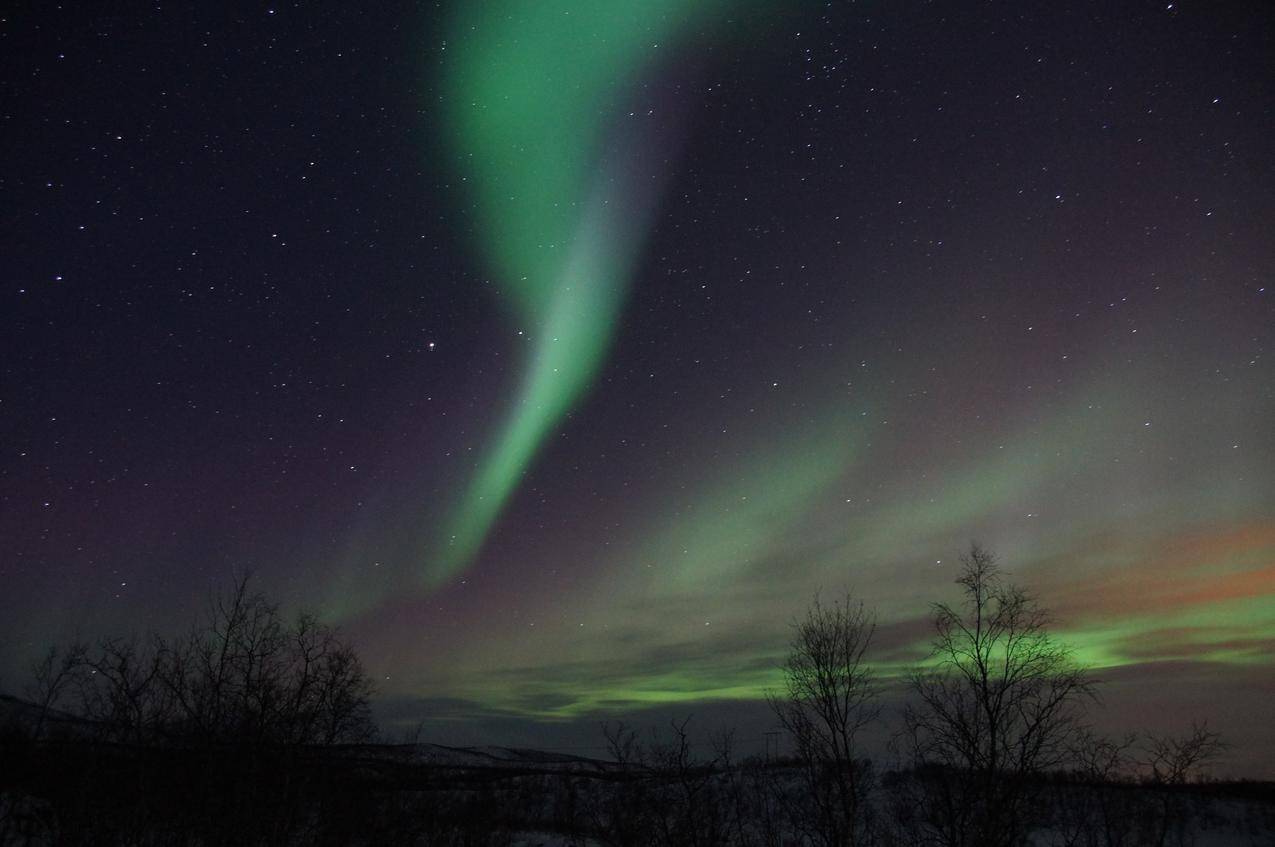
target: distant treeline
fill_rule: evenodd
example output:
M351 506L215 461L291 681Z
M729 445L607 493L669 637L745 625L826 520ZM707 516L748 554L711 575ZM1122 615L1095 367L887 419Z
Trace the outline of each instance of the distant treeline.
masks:
M781 688L769 700L791 755L739 758L732 732L719 729L693 741L691 717L645 735L619 722L603 725L608 761L517 750L501 756L431 745L376 743L369 707L373 688L356 654L336 631L305 614L286 622L275 605L240 581L225 596L212 600L203 620L179 638L112 639L51 649L33 668L25 699L0 698L0 845L614 845L620 847L931 845L946 847L1183 847L1218 836L1240 844L1275 844L1275 784L1209 782L1208 767L1224 746L1203 723L1175 736L1097 737L1085 719L1095 700L1091 676L1047 630L1047 616L1034 597L1006 580L992 555L976 547L962 558L960 603L933 605L933 652L909 676L910 697L893 730L891 769L864 756L859 735L883 722L870 661L876 618L862 602L848 596L827 605L817 597L794 626Z

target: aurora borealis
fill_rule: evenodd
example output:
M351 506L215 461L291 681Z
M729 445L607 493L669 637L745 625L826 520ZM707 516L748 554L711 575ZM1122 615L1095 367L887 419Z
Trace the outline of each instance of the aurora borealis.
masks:
M649 161L656 134L641 118L620 122L627 88L657 65L661 41L667 54L679 19L705 4L679 0L637 5L583 2L563 4L497 3L463 7L454 26L458 39L449 61L447 130L455 134L455 148L473 167L481 246L500 276L502 293L531 348L512 404L455 517L455 533L443 532L445 548L434 550L425 565L443 580L469 563L550 430L559 423L593 379L610 344L627 285L633 256L642 242L661 178L650 173L667 165Z
M23 664L53 638L180 626L212 589L246 569L288 608L311 607L344 626L378 679L381 721L470 741L589 746L601 718L697 714L759 737L791 620L815 594L854 590L881 616L876 662L887 675L922 655L928 602L953 598L954 561L976 538L1055 612L1055 628L1104 679L1102 726L1176 728L1200 716L1230 739L1235 770L1269 778L1275 681L1275 300L1275 135L1270 66L1275 27L1262 4L722 3L489 0L474 4L288 7L115 16L89 9L12 15L5 24L4 286L0 461L0 690L18 690Z

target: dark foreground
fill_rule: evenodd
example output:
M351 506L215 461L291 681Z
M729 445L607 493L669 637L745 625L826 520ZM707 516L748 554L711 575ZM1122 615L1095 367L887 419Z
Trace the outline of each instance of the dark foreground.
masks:
M685 758L623 764L510 748L452 748L424 744L278 748L239 746L140 747L72 739L32 741L10 733L0 749L0 845L528 845L823 845L848 835L824 831L818 798L794 762L750 760L702 765ZM1211 783L1165 788L1118 781L1100 784L1061 776L1043 780L1035 793L1031 844L1081 846L1275 845L1275 783ZM937 784L945 775L887 772L873 775L853 836L857 844L898 845L932 843L937 831L918 817L917 786ZM948 830L945 843L959 843L959 829Z

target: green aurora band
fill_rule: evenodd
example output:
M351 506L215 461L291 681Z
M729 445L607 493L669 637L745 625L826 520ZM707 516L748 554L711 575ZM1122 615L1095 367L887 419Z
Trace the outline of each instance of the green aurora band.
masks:
M447 80L447 122L455 152L471 169L464 178L473 188L481 248L498 281L510 317L530 344L525 370L508 409L443 535L447 543L430 557L428 583L444 583L471 562L552 428L574 407L597 374L612 340L636 253L647 230L654 192L633 173L643 149L606 149L609 134L641 135L642 129L612 128L637 77L672 52L670 44L691 22L722 5L718 0L648 0L642 3L600 3L593 0L510 0L462 4Z
M730 441L690 433L684 448L698 460L650 489L625 495L625 532L592 553L587 574L551 599L515 599L497 616L484 616L482 637L448 643L445 655L394 682L403 694L428 690L455 699L463 717L477 710L554 722L628 714L663 705L758 700L775 684L791 621L814 591L852 591L878 610L883 629L875 663L887 680L924 660L929 635L926 602L952 598L953 559L973 537L990 543L1012 572L1057 614L1055 631L1081 662L1115 679L1153 664L1222 676L1230 668L1267 665L1275 635L1275 533L1262 476L1243 472L1241 455L1216 437L1212 418L1181 418L1146 386L1169 386L1206 408L1225 408L1234 388L1198 379L1206 355L1173 348L1173 356L1143 354L1141 366L1121 349L1091 353L1097 376L1033 401L1029 415L976 426L958 449L934 442L915 421L916 408L943 415L943 404L921 405L897 389L925 376L885 364L868 385L856 351L791 387L782 411L729 421ZM657 193L651 182L653 133L630 114L625 100L642 77L673 55L672 43L723 4L715 0L654 0L644 5L512 0L464 5L448 46L446 125L476 212L478 244L512 326L526 344L524 367L429 561L425 583L433 589L469 567L546 439L581 400L607 356ZM977 328L943 328L931 335L910 327L904 337L963 362L984 349ZM1229 427L1255 439L1256 412Z
M924 487L872 488L872 498L862 497L874 450L888 452L892 436L860 402L811 404L808 422L769 418L699 470L702 482L659 497L659 505L614 546L613 558L597 563L598 579L573 591L569 613L537 615L536 627L512 618L448 658L457 675L441 674L435 686L495 711L553 721L632 714L649 706L760 699L780 682L777 669L787 644L789 622L816 590L833 597L847 588L877 609L883 627L873 664L886 680L897 680L925 657L931 636L926 602L953 599L954 559L971 537L993 537L1010 575L1036 592L1055 615L1054 631L1081 663L1104 675L1155 664L1195 663L1203 672L1268 663L1275 632L1275 529L1255 490L1235 490L1202 467L1189 473L1194 500L1171 495L1121 504L1107 468L1121 468L1131 435L1147 436L1137 404L1102 380L1081 386L1037 424L1017 427L967 455L947 460ZM1026 510L1042 503L1069 516L1063 523L1039 524ZM1079 493L1106 490L1112 497L1088 498ZM475 679L472 667L499 669ZM1067 459L1086 455L1083 466Z

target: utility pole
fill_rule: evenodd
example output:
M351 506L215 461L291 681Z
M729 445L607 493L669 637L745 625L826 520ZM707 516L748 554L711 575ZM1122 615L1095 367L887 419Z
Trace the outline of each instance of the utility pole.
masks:
M780 731L767 731L765 734L765 761L769 763L777 760L779 753L779 741Z

